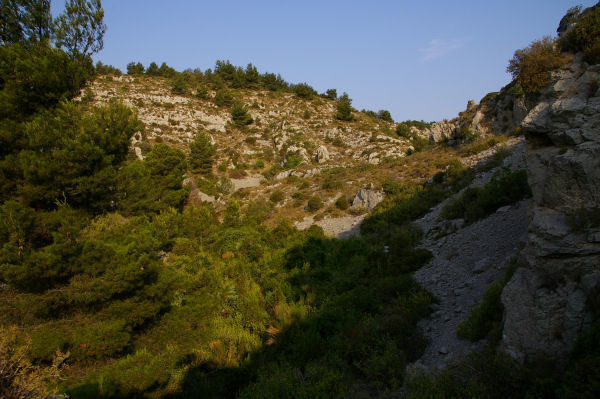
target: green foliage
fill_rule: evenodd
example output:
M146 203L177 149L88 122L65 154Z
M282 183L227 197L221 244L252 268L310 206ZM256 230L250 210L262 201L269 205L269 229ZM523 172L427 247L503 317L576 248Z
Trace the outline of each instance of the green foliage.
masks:
M353 101L349 97L347 93L343 93L337 101L335 118L344 121L349 121L353 120L351 102Z
M113 102L108 105L94 109L92 113L86 115L81 108L71 103L63 104L55 110L41 113L24 126L23 135L28 145L11 159L20 167L20 187L18 188L22 201L33 206L45 208L54 208L58 200L72 206L83 207L93 210L110 209L115 194L110 188L116 184L117 167L124 161L127 154L130 138L143 127L134 113L123 105Z
M129 75L140 75L144 74L145 69L143 65L139 62L136 63L132 61L133 62L128 63L126 67L128 76Z
M101 7L101 0L90 0L86 1L76 0L66 0L64 12L58 16L55 22L56 29L55 34L56 45L60 48L65 48L73 55L85 57L98 52L103 49L103 37L106 30L106 26L103 22L104 11Z
M119 172L119 197L117 203L118 209L126 215L142 215L148 213L157 213L170 208L181 209L189 193L189 188L182 185L184 175L187 170L187 162L184 154L180 151L163 144L156 144L143 161L135 160L128 162Z
M409 125L403 122L401 122L397 124L396 129L395 131L398 136L410 139L413 135L410 129Z
M229 91L222 89L216 91L214 99L214 103L218 106L221 107L227 107L231 106L234 102L234 98L233 94Z
M215 147L212 143L210 136L206 133L201 131L196 134L194 139L190 144L190 154L188 159L191 172L198 173L206 176L212 174L212 168L216 151Z
M80 90L93 73L93 67L90 61L76 61L62 51L43 46L28 48L20 44L0 46L0 81L2 85L0 92L0 119L9 118L16 120L20 120L32 114L55 106L61 101L71 99L79 94Z
M171 82L171 92L175 94L182 95L186 95L188 92L189 88L189 84L188 80L184 74L176 74L173 78Z
M516 51L507 68L507 72L511 73L513 77L520 85L526 94L538 93L549 81L551 71L564 67L570 61L569 57L562 55L555 45L554 41L550 37L546 36L540 40L532 42L528 47Z
M332 100L336 101L337 99L337 90L335 89L328 89L325 94L325 97Z
M278 203L282 201L285 197L284 193L280 190L276 190L270 195L269 200L275 203Z
M308 210L313 212L319 210L323 205L322 201L319 197L313 196L308 201L307 206Z
M317 93L311 86L310 86L306 83L300 83L293 86L293 92L297 97L305 99L311 99L318 94Z
M444 207L441 214L445 219L464 218L466 223L472 223L494 212L500 207L511 204L524 198L531 196L531 191L528 184L526 170L521 170L513 172L504 170L500 173L496 173L492 179L482 187L475 187L469 188L458 198Z
M51 38L53 31L53 23L50 8L50 0L35 1L19 0L11 0L0 3L0 44L5 45L12 43L35 43L46 44Z
M344 195L342 195L336 200L335 205L338 209L342 210L346 210L348 209L350 205L348 201Z
M392 117L389 111L385 110L379 110L377 113L377 119L386 121L392 123L394 122Z
M514 273L515 269L514 260L508 266L503 280L499 283L495 283L488 287L483 296L481 303L471 310L466 320L459 324L456 333L459 338L476 341L487 338L493 346L498 343L502 336L504 306L501 301L501 294L504 288Z
M600 7L596 5L587 9L580 13L580 8L570 9L561 22L562 23L575 25L566 31L560 38L558 42L562 51L583 52L585 61L591 64L595 64L600 63ZM566 17L569 21L564 21Z
M149 75L150 76L158 76L159 74L159 70L158 66L155 62L151 62L147 68L145 72L145 74Z
M208 93L208 89L204 85L200 85L197 89L196 93L196 97L197 97L204 100L208 99L209 95Z
M96 73L99 75L113 75L118 76L122 75L122 71L118 68L111 65L107 65L103 64L100 60L96 64Z
M245 126L250 124L254 122L253 118L249 115L246 108L243 103L239 102L234 102L231 109L231 117L234 124L239 127Z
M293 169L297 166L303 162L302 158L296 154L292 153L287 153L286 156L285 165L284 165L286 169Z

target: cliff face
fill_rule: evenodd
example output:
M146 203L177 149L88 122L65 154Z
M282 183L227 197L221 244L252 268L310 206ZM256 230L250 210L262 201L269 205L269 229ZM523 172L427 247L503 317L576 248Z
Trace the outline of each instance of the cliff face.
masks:
M566 70L561 70L553 73L551 82L541 93L537 104L525 117L522 124L527 140L527 168L533 196L527 240L520 259L520 267L504 290L502 300L506 310L502 346L514 357L526 359L543 352L551 356L563 356L571 347L578 334L590 324L592 312L597 309L600 290L600 65L589 66L576 57Z

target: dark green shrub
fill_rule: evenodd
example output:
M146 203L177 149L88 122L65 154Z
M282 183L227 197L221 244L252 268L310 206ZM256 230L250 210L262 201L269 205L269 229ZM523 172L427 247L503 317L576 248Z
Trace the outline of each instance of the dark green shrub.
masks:
M220 107L227 107L231 106L234 102L234 97L232 93L231 92L224 89L218 89L215 94L214 101L215 105L219 106Z
M309 211L316 211L322 208L323 204L320 198L315 196L313 196L308 200L307 207Z
M394 122L392 117L389 111L385 110L379 110L377 113L377 119L386 121L392 123Z
M214 156L216 152L215 146L212 143L210 136L204 132L199 132L190 144L190 154L188 158L190 169L193 173L200 173L204 175L210 175L212 172L212 167L214 160Z
M254 169L261 169L265 167L264 161L262 160L257 160L253 166Z
M127 64L127 74L130 75L140 75L144 74L145 69L143 65L139 62L137 63L133 62L131 62Z
M196 97L205 100L209 98L208 90L205 85L200 85L197 89L196 93Z
M501 333L502 327L501 323L503 315L504 307L501 302L501 294L503 287L499 284L492 284L485 292L481 303L471 310L466 320L459 324L456 333L458 337L473 341L477 341L487 337L493 343L498 342L501 337Z
M285 197L284 193L280 190L276 190L271 194L269 198L271 202L277 203L281 202Z
M325 97L332 100L337 100L337 90L335 89L328 89L327 91L326 89Z
M447 219L464 218L466 223L471 223L480 219L494 212L502 206L511 204L524 198L531 196L531 191L527 182L527 174L525 170L521 170L513 172L504 171L499 174L497 173L484 187L472 187L467 189L461 196L443 207L441 215Z
M187 77L182 73L177 73L173 78L171 82L171 92L175 94L184 95L188 94L189 87L189 83Z
M401 122L397 124L396 129L396 133L398 136L410 139L413 135L411 131L409 126L405 123Z
M286 157L285 165L284 165L286 169L292 169L299 165L303 160L301 157L295 154L287 154Z
M596 5L579 13L579 9L572 9L568 12L576 11L570 15L568 14L562 19L569 18L565 23L574 25L571 29L567 30L560 38L558 43L562 51L583 52L585 61L591 64L595 64L600 63L600 7Z
M250 124L254 122L253 118L248 114L247 109L241 102L235 102L231 109L231 117L234 124L239 127L245 126Z
M415 152L420 152L425 150L429 148L430 146L429 140L420 136L416 135L414 135L411 139L411 143L413 147Z
M313 88L306 83L300 83L293 86L293 91L296 96L305 99L312 99L317 93Z
M343 93L337 101L336 108L337 111L335 117L339 120L345 121L349 121L353 120L351 102L353 101L349 97L347 93Z
M336 200L335 204L338 209L342 210L346 210L348 209L350 205L348 201L344 195L342 195Z

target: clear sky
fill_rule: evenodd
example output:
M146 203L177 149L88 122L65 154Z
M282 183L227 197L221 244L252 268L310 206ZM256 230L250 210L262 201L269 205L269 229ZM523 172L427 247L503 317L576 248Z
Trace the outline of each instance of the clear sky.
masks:
M597 0L458 0L372 1L334 0L272 1L102 0L107 28L103 50L93 58L123 69L129 61L142 62L146 67L152 60L159 64L164 61L178 70L189 68L211 69L217 59L229 60L235 65L244 66L251 62L262 72L280 73L290 83L306 82L320 92L332 88L348 93L357 109L388 109L396 121L410 119L439 120L453 117L465 108L468 99L480 100L486 93L498 90L510 81L506 66L514 51L545 35L554 35L560 19L570 7L581 3L585 8L594 4ZM52 5L54 14L62 9L63 0L53 0Z

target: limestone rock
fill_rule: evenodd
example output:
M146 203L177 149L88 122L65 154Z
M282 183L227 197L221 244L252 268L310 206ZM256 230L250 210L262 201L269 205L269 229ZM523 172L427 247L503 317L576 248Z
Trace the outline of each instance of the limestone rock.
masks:
M369 212L373 210L377 204L381 202L384 198L383 192L374 190L369 188L364 188L359 190L353 200L350 209L353 210L365 209L369 211Z
M600 69L600 65L588 66L577 55L567 69L552 73L552 82L541 91L540 99L522 121L527 140L527 164L529 180L533 195L533 204L530 210L527 240L519 260L520 267L502 293L502 301L506 310L502 346L513 358L526 359L542 352L554 357L566 355L578 335L590 325L591 315L586 306L588 299L600 296L600 243L595 240L595 226L581 229L568 222L572 214L584 211L593 212L600 202L600 99L596 90Z
M328 148L323 145L322 145L317 148L316 152L315 157L316 162L321 163L326 161L329 160L329 153L327 149Z

